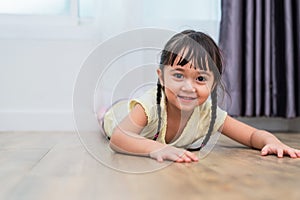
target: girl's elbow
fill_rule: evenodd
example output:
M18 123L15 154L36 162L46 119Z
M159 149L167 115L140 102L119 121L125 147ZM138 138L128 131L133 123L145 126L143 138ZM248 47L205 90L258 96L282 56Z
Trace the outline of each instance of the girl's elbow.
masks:
M116 152L119 152L118 149L115 144L110 141L110 144L109 145L112 150Z
M115 132L111 135L110 142L109 144L111 149L117 152L120 152L122 141L121 134L123 133Z

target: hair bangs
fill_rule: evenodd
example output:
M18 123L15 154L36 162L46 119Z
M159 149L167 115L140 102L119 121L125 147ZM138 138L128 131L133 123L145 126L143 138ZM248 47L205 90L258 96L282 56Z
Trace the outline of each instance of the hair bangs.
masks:
M222 60L221 55L218 48L214 42L206 35L200 32L191 31L187 30L174 36L174 37L169 40L165 47L162 51L160 63L162 69L164 65L174 66L175 65L184 66L190 63L190 67L197 68L201 70L207 71L211 71L220 75L222 72Z
M190 63L190 67L197 68L201 70L205 70L206 71L212 69L214 64L215 65L209 54L201 45L191 38L186 37L186 38L179 41L178 40L176 44L174 44L172 49L163 50L162 55L162 56L166 58L167 59L162 59L164 62L160 64L173 66L176 65L183 66L189 63Z

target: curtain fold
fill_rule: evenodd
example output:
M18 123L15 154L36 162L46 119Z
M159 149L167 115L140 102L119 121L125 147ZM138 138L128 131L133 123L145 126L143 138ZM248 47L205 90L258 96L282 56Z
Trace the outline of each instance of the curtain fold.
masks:
M300 116L300 63L299 59L300 25L300 1L296 0L222 0L222 15L220 29L219 45L224 55L225 63L225 69L223 77L226 86L230 96L230 99L226 101L228 113L234 116L268 116L292 118Z

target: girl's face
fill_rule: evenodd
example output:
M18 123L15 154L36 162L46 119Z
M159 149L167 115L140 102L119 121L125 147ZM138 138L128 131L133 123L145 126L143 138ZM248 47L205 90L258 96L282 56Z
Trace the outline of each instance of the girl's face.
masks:
M165 94L167 99L168 105L174 108L184 112L191 112L197 106L201 105L206 101L210 94L213 84L214 79L213 74L210 70L205 71L198 68L191 67L191 63L187 63L187 64L183 66L175 65L172 66L168 65L164 67L163 72L159 69L157 71L161 83L165 88Z

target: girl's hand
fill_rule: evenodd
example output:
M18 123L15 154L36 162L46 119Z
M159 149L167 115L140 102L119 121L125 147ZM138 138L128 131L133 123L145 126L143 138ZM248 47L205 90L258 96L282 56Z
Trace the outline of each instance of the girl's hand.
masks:
M157 160L159 162L163 162L164 160L168 160L182 163L183 162L188 162L186 163L193 162L197 162L198 160L197 156L193 153L186 150L174 147L169 145L165 145L164 147L154 151L150 153L150 157Z
M300 150L295 149L283 144L279 144L281 143L277 144L268 144L263 147L261 151L261 155L264 156L265 156L269 154L273 154L277 155L278 158L282 158L284 155L288 155L292 158L300 158Z

